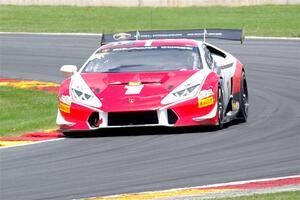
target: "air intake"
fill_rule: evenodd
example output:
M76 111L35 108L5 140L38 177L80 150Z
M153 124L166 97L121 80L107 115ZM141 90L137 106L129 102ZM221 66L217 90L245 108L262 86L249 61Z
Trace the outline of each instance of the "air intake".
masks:
M141 111L137 112L114 112L108 113L108 126L117 126L136 125L143 125L154 124L158 124L158 119L157 112L155 111Z

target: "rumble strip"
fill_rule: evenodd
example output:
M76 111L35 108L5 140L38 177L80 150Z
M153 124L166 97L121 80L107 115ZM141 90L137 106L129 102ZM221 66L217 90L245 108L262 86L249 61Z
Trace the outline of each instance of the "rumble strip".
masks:
M46 131L27 133L20 136L12 137L0 137L0 148L1 148L24 145L30 144L34 142L36 143L39 142L48 141L64 137L64 135L53 128L52 130L44 130ZM20 80L8 78L1 78L0 76L0 86L9 86L17 88L32 89L36 90L47 91L55 93L59 92L58 91L59 84L54 83L50 82L43 82L31 80Z
M31 89L38 90L47 91L55 93L59 92L58 91L59 84L50 82L45 82L30 80L20 80L8 78L1 78L0 76L0 86L9 86L17 88Z
M295 176L281 177L275 178L263 179L244 181L225 183L185 188L180 188L167 190L147 192L140 193L124 194L109 196L87 198L86 200L176 200L194 200L200 198L214 198L218 197L239 196L262 193L268 193L282 191L300 190L300 174Z

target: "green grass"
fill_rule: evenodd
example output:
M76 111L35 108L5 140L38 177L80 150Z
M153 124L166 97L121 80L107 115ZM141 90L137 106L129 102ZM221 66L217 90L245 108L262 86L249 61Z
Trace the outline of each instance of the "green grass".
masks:
M0 137L2 136L17 135L24 132L33 131L44 130L48 128L52 128L56 127L55 123L55 119L57 108L57 95L48 92L31 90L27 89L19 89L11 87L4 86L0 86Z
M247 196L222 198L218 198L217 200L299 200L300 198L300 189L299 191L283 192L273 193L263 194L259 194ZM192 199L195 200L201 200L199 199Z
M268 36L285 36L300 37L300 5L270 5L268 6L230 7L201 7L179 8L127 8L97 7L48 6L0 6L0 31L5 31L44 32L92 32L96 33L105 32L115 32L131 30L168 29L210 28L238 28L245 27L247 35Z

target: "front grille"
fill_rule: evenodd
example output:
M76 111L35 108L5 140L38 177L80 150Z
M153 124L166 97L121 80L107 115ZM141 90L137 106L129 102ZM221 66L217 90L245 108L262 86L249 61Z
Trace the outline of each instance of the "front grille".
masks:
M116 126L135 125L154 124L158 124L158 119L157 112L155 111L140 111L138 112L114 112L108 113L108 126Z

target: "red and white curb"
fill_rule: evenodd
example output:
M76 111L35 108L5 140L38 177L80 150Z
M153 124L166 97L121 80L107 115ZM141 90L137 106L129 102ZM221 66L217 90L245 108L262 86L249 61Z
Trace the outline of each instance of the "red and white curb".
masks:
M37 132L33 132L24 134L20 136L11 137L0 137L0 149L8 148L12 147L29 145L31 144L35 144L47 142L60 140L64 139L65 136L62 133L55 130L44 130L46 131Z
M276 192L283 191L289 191L300 190L300 175L294 175L296 176L291 176L274 178L262 179L243 181L224 183L192 187L180 188L158 191L154 191L138 193L124 194L108 196L86 198L86 200L176 200L180 200L184 199L186 200L198 198L211 198L231 196L239 196L255 194Z
M12 137L0 137L0 149L18 146L22 146L32 144L36 144L38 143L54 141L63 139L64 135L56 130L52 129L53 130L44 130L46 131L27 133L20 136ZM32 80L21 80L17 79L7 78L0 77L0 86L6 86L24 89L31 89L35 90L46 91L54 93L58 93L59 84L50 82L44 82Z
M7 86L24 89L31 89L35 90L46 91L54 93L56 93L58 92L59 84L51 82L46 82L31 80L21 80L17 79L7 78L0 77L0 86Z

